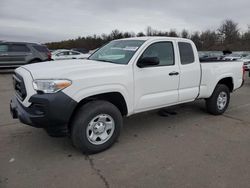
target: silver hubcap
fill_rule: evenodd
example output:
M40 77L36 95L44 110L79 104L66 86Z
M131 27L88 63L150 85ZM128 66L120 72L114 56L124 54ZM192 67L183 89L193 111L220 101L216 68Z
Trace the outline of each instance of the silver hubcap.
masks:
M104 143L110 139L114 132L115 125L114 121L112 117L106 114L100 114L93 118L88 125L86 132L88 140L93 144L95 145L99 145Z
M227 104L228 96L227 98L227 93L225 92L221 92L218 97L217 102L217 106L219 110L223 110Z

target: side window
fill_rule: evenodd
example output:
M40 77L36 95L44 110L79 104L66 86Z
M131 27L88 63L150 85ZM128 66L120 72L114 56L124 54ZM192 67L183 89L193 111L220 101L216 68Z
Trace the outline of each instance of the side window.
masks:
M179 42L178 45L180 54L181 64L184 65L194 63L195 60L194 55L193 49L191 44L189 43L183 42Z
M8 46L7 44L0 44L0 52L8 52L9 47Z
M67 51L59 53L58 52L57 56L65 56L69 55L69 52Z
M156 66L167 66L174 65L174 51L172 42L158 42L151 45L146 49L142 55L142 58L147 57L158 57L160 61L160 64Z
M44 53L48 53L49 51L46 46L38 45L33 45L34 48L38 51Z
M73 55L80 55L80 53L76 52L70 52L72 56Z
M10 51L13 52L30 52L30 50L26 45L22 44L11 44L10 47Z

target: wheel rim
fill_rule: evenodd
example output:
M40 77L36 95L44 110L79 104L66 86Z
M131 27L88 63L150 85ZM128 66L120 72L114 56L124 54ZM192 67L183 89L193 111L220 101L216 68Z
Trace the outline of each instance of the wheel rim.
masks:
M223 92L220 93L217 99L217 106L219 110L222 110L226 107L228 99L227 94L227 93L223 91Z
M95 116L89 123L86 131L87 137L89 141L90 142L95 145L99 145L104 143L108 141L112 136L114 132L115 127L115 123L113 119L110 115L105 114L102 114Z

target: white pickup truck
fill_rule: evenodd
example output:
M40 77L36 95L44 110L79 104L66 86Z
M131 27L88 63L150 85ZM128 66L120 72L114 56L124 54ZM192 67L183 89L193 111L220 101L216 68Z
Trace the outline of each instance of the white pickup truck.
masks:
M10 103L10 107L13 118L18 118L22 123L37 127L44 127L50 135L55 136L69 134L75 146L85 153L97 153L110 147L119 136L123 122L123 116L128 116L138 113L205 98L208 112L215 115L223 114L227 108L230 100L230 93L239 88L243 83L244 70L242 62L232 61L204 62L200 63L196 47L193 42L187 39L160 37L140 37L112 41L98 50L86 60L67 60L59 63L49 62L26 65L16 69L13 78L15 94Z

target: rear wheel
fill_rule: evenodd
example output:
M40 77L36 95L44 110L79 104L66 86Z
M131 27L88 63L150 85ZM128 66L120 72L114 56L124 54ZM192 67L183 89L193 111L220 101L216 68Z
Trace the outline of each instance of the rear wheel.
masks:
M79 109L74 118L72 122L71 128L71 138L75 147L76 147L85 153L97 153L107 149L113 145L119 136L122 126L123 122L122 116L120 112L117 107L110 103L106 101L93 101L86 104Z
M206 100L206 104L207 110L208 112L214 115L219 115L223 114L226 110L229 104L230 100L230 93L229 89L226 85L220 84L218 84L215 89L211 97Z

